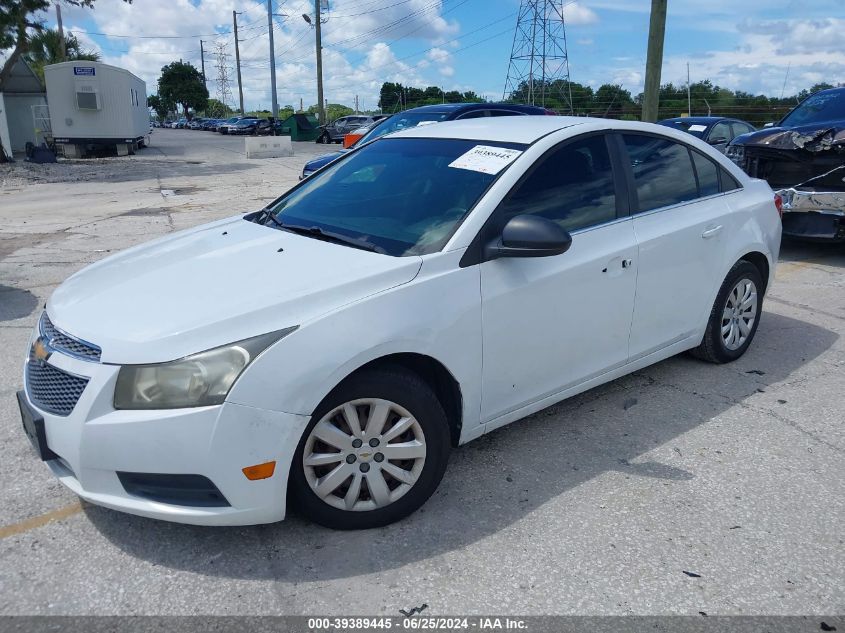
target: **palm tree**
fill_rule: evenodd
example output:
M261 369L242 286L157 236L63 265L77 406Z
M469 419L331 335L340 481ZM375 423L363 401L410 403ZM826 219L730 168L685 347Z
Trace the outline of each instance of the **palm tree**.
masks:
M44 29L31 37L25 57L31 68L43 82L44 78L44 66L59 63L63 61L75 61L80 60L99 61L100 57L99 53L92 51L84 51L78 39L71 33L65 34L65 55L62 57L61 38L57 30Z

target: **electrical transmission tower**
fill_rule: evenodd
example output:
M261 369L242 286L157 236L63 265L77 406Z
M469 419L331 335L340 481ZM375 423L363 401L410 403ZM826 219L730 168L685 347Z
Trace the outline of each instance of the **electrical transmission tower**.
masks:
M503 96L504 100L513 99L527 104L546 106L547 99L554 97L565 105L566 109L573 113L563 10L565 3L561 0L521 0Z
M226 51L227 44L223 42L215 44L215 49L217 76L216 84L217 88L216 99L222 104L226 106L233 102L233 97L230 85L230 80L229 73L231 69L229 65L229 55ZM227 114L225 111L219 115Z

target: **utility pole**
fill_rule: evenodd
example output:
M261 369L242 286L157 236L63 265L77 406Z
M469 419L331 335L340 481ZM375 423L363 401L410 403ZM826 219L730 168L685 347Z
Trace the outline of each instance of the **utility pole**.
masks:
M201 67L202 77L204 85L206 84L206 77L204 59L204 55L203 40L200 40L201 52Z
M358 114L359 112L359 101L357 93L355 96L355 113Z
M321 21L321 0L315 0L315 19L316 50L317 87L318 113L318 119L320 124L327 124L324 106L322 71Z
M272 114L275 119L278 115L278 108L276 88L276 76L275 65L274 42L273 32L272 11L272 0L267 0L268 25L269 29L270 64L271 80Z
M644 94L642 110L642 120L648 122L656 122L658 115L659 91L662 65L667 5L667 0L652 0L648 41L646 69L644 87Z
M239 110L241 115L245 115L244 108L243 95L240 64L239 51L238 29L237 20L237 12L233 9L233 21L234 29L233 27L235 45L236 67L239 96Z
M690 81L689 61L687 62L687 82L688 104L688 108L687 115L692 117L691 104Z
M58 1L55 5L57 21L57 26L59 34L60 41L61 59L62 62L66 60L66 43L64 35L62 18L61 11L61 7Z

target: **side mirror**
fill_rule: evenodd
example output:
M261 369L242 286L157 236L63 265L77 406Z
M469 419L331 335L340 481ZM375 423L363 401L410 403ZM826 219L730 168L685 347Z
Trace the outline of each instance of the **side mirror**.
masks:
M707 141L710 145L716 145L727 144L728 140L727 138L723 137L714 137L716 138L712 138Z
M533 215L519 215L510 219L505 226L500 237L485 248L486 259L493 259L505 257L544 257L562 254L570 248L572 241L571 235L556 223L545 218Z

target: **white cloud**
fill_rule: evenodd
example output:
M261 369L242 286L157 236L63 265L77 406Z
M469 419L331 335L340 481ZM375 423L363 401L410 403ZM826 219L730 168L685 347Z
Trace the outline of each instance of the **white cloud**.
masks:
M563 16L567 25L577 25L592 24L599 21L598 15L591 9L578 2L564 5L563 12Z
M265 3L248 0L142 0L132 3L99 1L94 10L68 6L65 19L86 47L100 51L104 62L125 68L147 81L148 93L155 93L161 66L179 59L201 66L199 39L204 40L207 83L211 96L217 97L215 43L224 42L233 101L236 106L237 94L231 14L233 8L240 12L238 20L244 96L247 108L270 108L269 52ZM334 0L322 26L324 93L329 101L352 104L356 95L370 107L374 107L383 81L397 81L411 85L431 85L455 74L449 51L438 46L454 37L459 31L458 22L443 16L444 0L366 0ZM300 16L307 13L313 18L313 0L288 0L276 4L287 15L275 17L274 39L278 100L280 105L304 103L306 107L316 102L316 74L314 30ZM436 45L425 57L399 62L390 43L396 40L421 42L420 48ZM95 23L86 30L112 36L88 35L77 25Z

